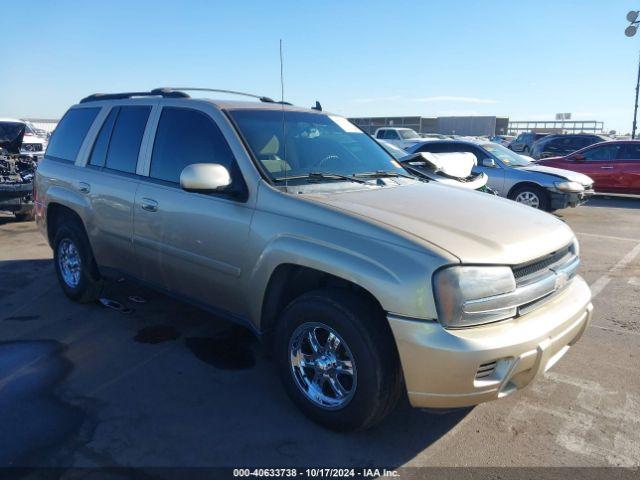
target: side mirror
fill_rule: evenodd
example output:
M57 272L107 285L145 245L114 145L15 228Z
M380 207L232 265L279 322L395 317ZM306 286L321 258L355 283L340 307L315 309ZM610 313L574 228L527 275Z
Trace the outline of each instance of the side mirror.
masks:
M486 158L482 159L482 165L483 167L494 168L497 166L495 160L491 158Z
M189 165L182 170L180 177L180 187L186 191L205 193L220 192L225 191L232 183L231 177L227 169L223 166L219 164L196 163Z
M571 160L580 162L585 160L585 156L582 154L575 154L570 157Z

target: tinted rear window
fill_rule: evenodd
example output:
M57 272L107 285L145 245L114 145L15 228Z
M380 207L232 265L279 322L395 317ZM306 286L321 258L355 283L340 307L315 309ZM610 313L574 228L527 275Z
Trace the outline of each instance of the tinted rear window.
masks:
M84 139L88 131L99 112L99 108L77 108L68 111L57 125L49 143L47 148L46 155L67 161L74 162Z
M135 173L139 151L143 135L150 112L151 107L145 106L129 106L125 107L121 107L112 132L106 160L106 168L128 173Z

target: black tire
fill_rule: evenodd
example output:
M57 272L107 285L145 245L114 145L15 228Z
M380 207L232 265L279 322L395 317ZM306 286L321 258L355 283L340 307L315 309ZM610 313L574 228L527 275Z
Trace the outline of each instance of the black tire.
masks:
M382 310L365 297L345 289L323 289L304 294L292 302L280 316L276 329L274 343L274 355L283 384L289 396L302 412L314 421L333 430L349 431L366 429L378 423L393 410L402 392L402 377L398 355L391 330ZM297 328L310 322L321 323L336 331L348 346L355 365L357 381L352 387L355 391L346 405L330 410L316 404L306 396L294 377L289 357L290 342Z
M518 196L525 193L529 193L535 195L538 199L538 210L549 211L550 206L550 202L549 197L547 192L541 188L534 185L525 184L523 185L517 186L511 191L509 195L509 199L517 201Z
M35 217L35 213L34 209L31 209L25 212L15 212L14 215L17 221L21 222L24 221L33 221Z
M86 303L94 301L99 298L103 282L92 253L90 245L84 229L78 222L73 220L63 222L56 230L53 244L55 269L59 284L66 295L73 300L82 303ZM63 241L72 243L77 250L80 260L80 269L79 280L75 286L69 285L65 280L61 270L60 259L60 246Z

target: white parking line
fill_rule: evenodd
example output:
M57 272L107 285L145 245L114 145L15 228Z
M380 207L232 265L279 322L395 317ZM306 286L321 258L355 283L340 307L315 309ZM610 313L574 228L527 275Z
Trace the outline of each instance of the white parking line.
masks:
M597 234L582 232L574 232L578 235L590 237L607 239L616 240L627 241L638 242L637 238L624 237L605 235Z
M639 243L630 251L606 273L600 277L594 282L591 284L592 298L594 298L604 290L611 280L613 274L622 270L634 260L640 253L640 243Z

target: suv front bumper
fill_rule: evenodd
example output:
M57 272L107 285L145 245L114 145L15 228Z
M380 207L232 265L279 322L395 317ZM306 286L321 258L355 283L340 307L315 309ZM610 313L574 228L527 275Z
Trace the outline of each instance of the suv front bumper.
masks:
M535 310L515 319L486 325L461 329L444 329L437 321L412 320L390 314L388 318L399 352L410 403L415 407L436 408L450 408L470 406L503 397L529 384L533 379L553 366L582 335L590 322L592 314L591 294L588 286L580 276L576 276L566 288Z

